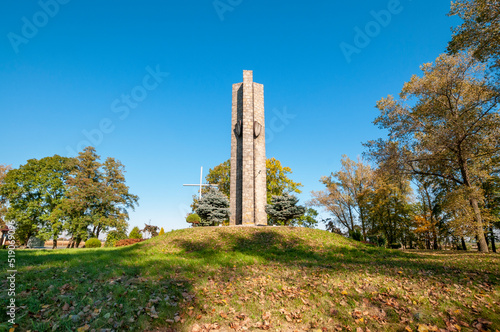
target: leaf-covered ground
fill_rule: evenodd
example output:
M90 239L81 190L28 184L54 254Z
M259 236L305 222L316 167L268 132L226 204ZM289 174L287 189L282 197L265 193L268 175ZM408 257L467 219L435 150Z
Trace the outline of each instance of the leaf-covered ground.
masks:
M500 255L443 251L406 252L368 247L328 232L301 228L269 227L214 227L179 230L132 246L111 249L17 250L17 331L228 331L259 330L284 331L489 331L500 330ZM4 309L8 302L7 292L1 292L0 303ZM6 275L1 275L2 289L7 287ZM3 309L0 313L1 321L6 322L8 317ZM7 262L7 254L4 249L0 254L2 261ZM9 324L2 323L0 330Z

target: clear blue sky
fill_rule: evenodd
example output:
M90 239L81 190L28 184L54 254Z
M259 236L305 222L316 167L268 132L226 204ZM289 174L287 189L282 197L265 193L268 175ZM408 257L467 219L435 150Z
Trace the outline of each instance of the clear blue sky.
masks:
M308 201L310 191L323 189L318 178L338 169L342 153L354 159L363 152L362 142L384 135L371 123L377 114L374 104L382 97L399 92L404 82L419 71L420 64L434 60L445 48L457 19L447 17L450 1L412 0L330 1L306 2L302 1L226 0L214 1L83 1L44 0L3 2L0 6L0 94L1 129L0 163L18 167L29 159L55 155L72 156L74 151L86 145L84 131L90 134L101 157L115 157L125 165L127 182L132 193L139 195L141 204L130 215L130 224L142 226L149 221L168 230L187 227L184 217L196 189L181 186L199 181L200 165L205 171L230 158L231 84L242 81L242 69L254 70L254 81L264 84L267 129L268 133L267 156L276 158L293 170L292 179L304 183L301 202ZM356 36L367 28L369 35L364 38ZM149 73L157 71L156 80Z

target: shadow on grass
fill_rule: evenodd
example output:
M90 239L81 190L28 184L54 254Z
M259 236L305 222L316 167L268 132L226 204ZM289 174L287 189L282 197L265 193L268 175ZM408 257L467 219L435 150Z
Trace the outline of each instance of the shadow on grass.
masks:
M479 272L477 257L483 257L479 255L445 253L447 257L470 257L473 262L466 264L459 261L455 266L452 262L446 267L441 260L442 254L427 254L411 253L395 250L367 247L357 242L337 243L307 241L294 233L284 235L271 229L258 229L252 232L242 233L234 232L221 228L213 232L214 237L203 237L191 239L183 238L175 238L171 240L182 251L171 254L164 254L150 251L162 243L150 243L146 242L126 247L107 249L74 249L64 250L18 251L18 267L33 272L58 272L62 268L73 270L90 270L104 278L117 277L121 275L133 276L146 274L173 277L188 272L194 275L204 272L204 265L218 265L222 267L234 266L233 256L239 254L267 263L277 263L284 267L313 267L333 271L378 267L377 274L388 276L398 276L398 271L402 269L412 271L415 276L422 278L433 276L453 277L455 283L466 285L469 281L466 276L481 274L483 278L494 285L500 285L500 274L498 270ZM190 282L185 287L191 288Z
M208 261L216 261L221 257L221 253L238 253L259 258L272 263L278 263L283 266L295 266L324 268L332 271L343 270L347 267L358 268L378 266L377 274L389 276L398 276L400 269L406 269L421 273L417 274L420 278L432 275L437 278L439 275L456 278L455 283L467 284L470 280L464 277L471 275L478 275L478 259L485 256L477 254L445 253L445 257L455 257L460 260L466 257L472 260L469 264L460 264L447 266L443 265L441 252L432 254L419 255L419 252L407 252L396 250L369 247L353 241L350 246L332 244L320 247L297 236L285 236L271 230L259 230L249 234L241 235L221 230L217 234L218 238L198 239L175 239L175 243L184 250L188 257ZM480 274L493 285L500 285L500 274L498 269L494 271L484 271ZM500 262L498 255L492 255L496 259Z
M192 291L193 284L181 274L177 273L177 269L167 264L161 264L163 275L149 275L152 264L147 265L142 262L141 250L135 246L107 249L29 250L16 250L16 305L16 322L21 330L48 331L75 331L86 323L95 329L105 328L117 330L145 330L164 325L167 319L173 320L181 308L182 295ZM6 322L10 318L3 309L0 314L0 331L7 330L12 326ZM0 306L6 308L10 300L5 291L0 296ZM0 274L2 289L6 289L6 275ZM159 318L153 318L151 308L155 304ZM4 253L0 251L0 259L7 259ZM93 315L93 308L99 309L99 314ZM70 308L63 310L63 306L69 304ZM86 311L85 307L90 305L92 309Z

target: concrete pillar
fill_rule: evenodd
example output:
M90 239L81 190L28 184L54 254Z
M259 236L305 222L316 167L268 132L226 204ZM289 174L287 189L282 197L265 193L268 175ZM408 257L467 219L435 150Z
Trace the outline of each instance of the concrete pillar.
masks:
M267 202L266 193L266 173L264 107L264 88L262 84L253 83L253 71L243 71L243 83L234 84L232 94L232 126L231 149L231 171L230 206L231 214L230 225L267 225L267 215L264 210Z

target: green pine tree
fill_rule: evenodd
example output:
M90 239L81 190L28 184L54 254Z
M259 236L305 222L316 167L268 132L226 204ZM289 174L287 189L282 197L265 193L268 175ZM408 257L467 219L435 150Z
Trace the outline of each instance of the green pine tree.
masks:
M198 203L198 206L196 210L196 213L201 219L200 225L204 226L216 226L220 224L225 220L229 218L230 211L229 206L229 201L227 197L217 189L212 188L208 193L206 193Z
M136 226L130 231L129 238L132 239L142 239L143 237L140 229Z
M297 204L299 200L294 196L287 193L277 196L273 196L271 199L271 204L266 205L266 212L270 219L270 223L273 224L285 225L286 226L290 225L290 221L296 218L303 216L305 212L305 208Z

